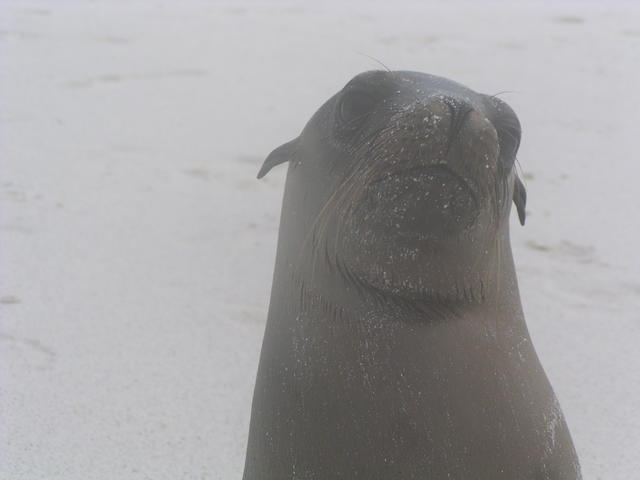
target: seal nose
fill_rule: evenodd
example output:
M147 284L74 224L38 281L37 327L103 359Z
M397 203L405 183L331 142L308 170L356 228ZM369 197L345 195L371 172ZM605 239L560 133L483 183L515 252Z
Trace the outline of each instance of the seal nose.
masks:
M435 131L439 131L441 135L440 138L445 145L445 152L449 152L454 142L459 138L464 127L470 126L471 130L475 130L479 127L482 127L482 121L486 120L483 114L478 110L466 99L444 94L436 94L423 101L417 102L414 107L419 115L424 115L423 122L427 123L428 135Z
M441 127L446 125L449 130L449 137L455 138L459 133L467 118L475 109L473 105L467 100L448 95L440 94L435 94L424 100L415 102L408 110L412 113L423 116L423 122L434 128Z
M438 164L448 165L460 172L466 172L470 169L478 170L480 163L485 170L492 170L495 163L497 144L497 136L492 125L483 112L482 108L465 99L443 94L434 94L429 97L414 101L392 116L387 127L375 139L375 151L383 150L391 165L402 164L402 168L427 167Z
M462 97L436 93L429 97L415 103L403 114L402 123L408 124L410 128L414 128L414 141L419 147L415 158L419 163L427 165L441 163L452 167L455 171L473 176L484 175L484 172L491 173L495 169L499 151L498 137L495 128L481 107Z

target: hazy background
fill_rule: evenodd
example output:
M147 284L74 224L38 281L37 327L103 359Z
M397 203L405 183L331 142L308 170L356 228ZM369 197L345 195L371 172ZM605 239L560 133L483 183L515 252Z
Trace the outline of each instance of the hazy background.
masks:
M500 95L517 111L524 129L519 157L529 194L526 228L512 219L514 251L528 323L538 352L561 402L581 459L585 480L631 480L640 472L640 324L639 167L640 7L630 2L349 2L185 2L164 1L62 2L0 1L0 479L240 479L242 471L254 379L270 292L285 168L278 168L260 182L254 179L261 162L272 149L297 135L313 112L356 73L381 67L362 54L374 56L393 69L411 69L449 77L481 92Z

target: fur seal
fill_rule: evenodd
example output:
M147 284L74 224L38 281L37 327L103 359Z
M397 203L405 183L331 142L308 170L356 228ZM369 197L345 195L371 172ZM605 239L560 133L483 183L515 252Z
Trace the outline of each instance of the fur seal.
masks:
M498 98L477 93L445 78L409 71L369 71L356 76L314 114L298 138L274 150L264 162L259 178L280 162L288 165L271 299L254 394L243 480L395 480L576 480L581 478L577 456L560 407L534 349L523 316L509 238L509 214L512 200L524 225L526 192L513 167L522 132L514 110Z

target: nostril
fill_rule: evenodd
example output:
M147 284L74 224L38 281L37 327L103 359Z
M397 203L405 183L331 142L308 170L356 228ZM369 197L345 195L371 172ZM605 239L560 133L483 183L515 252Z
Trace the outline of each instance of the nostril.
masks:
M451 137L456 137L460 132L467 118L474 110L472 107L466 107L462 108L458 108L452 112L451 133Z
M468 105L454 100L445 102L449 109L451 120L451 125L449 131L447 146L447 152L449 151L454 141L458 136L468 117L474 110L474 108Z
M514 159L519 148L521 135L519 127L515 125L506 124L502 125L498 125L497 129L499 140L501 156L505 159L510 160Z
M514 111L507 103L496 97L492 96L485 99L485 104L489 106L492 111L491 118L497 132L500 148L500 155L503 160L512 163L519 148L521 136L521 127L518 119Z

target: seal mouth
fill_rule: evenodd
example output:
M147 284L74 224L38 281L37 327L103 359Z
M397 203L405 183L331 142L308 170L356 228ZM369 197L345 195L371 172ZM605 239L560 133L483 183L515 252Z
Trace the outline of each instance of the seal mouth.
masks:
M448 165L444 163L437 163L429 165L417 165L409 168L389 171L373 180L369 183L369 187L375 184L393 180L402 177L412 177L417 180L424 176L431 177L440 177L444 180L451 179L458 183L473 200L477 206L479 203L479 189L474 180L460 174Z

